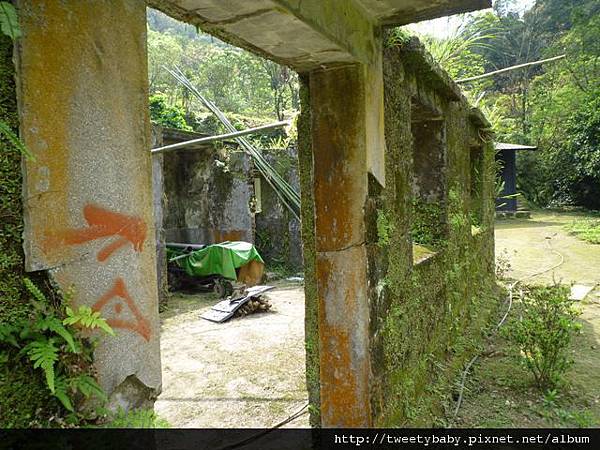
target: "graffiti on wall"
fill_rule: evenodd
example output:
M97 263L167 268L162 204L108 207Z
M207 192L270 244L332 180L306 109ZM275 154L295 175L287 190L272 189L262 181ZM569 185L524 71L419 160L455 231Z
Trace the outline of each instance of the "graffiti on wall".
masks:
M151 333L150 324L142 315L127 289L124 280L120 277L116 279L113 287L102 296L91 308L96 311L101 311L108 305L111 299L115 298L119 298L123 300L130 313L134 317L134 321L120 318L123 312L123 304L120 300L114 303L113 312L116 317L108 319L107 322L111 327L116 328L127 329L137 333L147 341L150 340Z
M101 262L106 261L116 251L130 243L135 251L142 252L147 233L146 224L140 218L111 211L95 205L89 204L83 207L83 216L89 226L83 228L69 229L48 233L45 242L46 246L55 248L61 245L78 245L99 239L111 237L117 238L111 242L98 252L97 259Z
M62 246L75 246L102 239L109 241L97 252L96 257L99 262L104 262L108 260L119 250L130 245L135 252L142 252L147 233L146 223L139 217L126 215L92 204L86 204L83 209L83 216L87 224L87 227L53 231L46 233L44 244L46 249L55 248ZM107 315L113 315L106 322L113 328L129 330L138 334L148 342L151 336L151 327L147 319L143 317L135 301L128 291L125 282L122 277L117 277L113 284L113 287L100 297L92 307L96 311L102 311ZM112 311L106 306L113 305ZM133 319L127 319L128 315Z

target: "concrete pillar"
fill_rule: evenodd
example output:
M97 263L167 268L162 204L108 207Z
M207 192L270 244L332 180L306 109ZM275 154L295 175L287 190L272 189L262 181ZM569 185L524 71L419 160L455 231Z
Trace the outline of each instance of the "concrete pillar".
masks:
M168 298L168 280L167 257L164 223L164 153L152 154L152 182L154 215L155 237L157 264L157 274L158 300L161 307L166 305ZM159 125L153 125L151 132L151 148L157 148L163 146L163 127Z
M368 161L367 153L378 150L371 147L383 142L382 127L372 125L378 123L381 111L373 106L373 98L379 99L370 90L382 90L381 76L373 76L374 67L356 65L310 73L310 91L312 142L314 155L314 192L317 290L319 305L320 375L321 419L323 427L364 427L372 425L369 389L370 365L369 331L369 308L367 294L367 257L365 241L365 204L368 192L367 171L373 161Z
M111 397L112 405L125 407L150 406L161 385L156 269L155 235L153 218L146 44L146 2L142 0L38 0L17 2L23 35L18 47L18 93L21 135L37 159L25 163L24 199L25 215L24 245L28 270L46 270L64 291L72 288L74 306L87 305L101 312L117 334L113 337L98 333L100 341L95 353L95 363L100 383Z

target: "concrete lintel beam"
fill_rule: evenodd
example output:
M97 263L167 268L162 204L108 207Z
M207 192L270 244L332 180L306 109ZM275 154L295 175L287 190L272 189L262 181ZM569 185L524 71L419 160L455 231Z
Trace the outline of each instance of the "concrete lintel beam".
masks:
M369 64L375 56L377 41L374 33L375 25L370 15L352 0L226 0L149 0L149 6L156 8L175 18L193 24L227 42L293 68L300 73L320 68L358 62Z
M365 8L370 8L375 3L379 4L380 11L376 16L377 21L380 25L387 26L399 26L456 14L464 13L489 8L491 8L491 0L416 0L409 2L402 0L358 0L363 4Z

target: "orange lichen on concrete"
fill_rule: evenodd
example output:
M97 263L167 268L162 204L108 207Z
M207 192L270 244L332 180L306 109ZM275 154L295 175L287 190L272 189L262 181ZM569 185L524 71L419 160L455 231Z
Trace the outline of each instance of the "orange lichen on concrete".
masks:
M317 271L319 306L321 400L321 414L324 426L345 427L366 427L371 425L371 420L368 382L370 370L367 329L368 325L368 311L364 286L366 282L366 272L363 258L366 257L364 245L343 251L320 254L317 258Z
M70 116L71 102L76 81L71 77L74 71L62 70L66 67L77 67L79 55L65 50L65 44L71 35L86 32L84 28L76 29L82 23L72 23L67 27L61 22L65 12L59 1L52 1L36 7L31 5L31 14L18 14L24 29L40 30L36 32L27 32L20 38L21 44L17 67L20 86L19 99L21 137L35 156L35 161L26 161L27 172L26 181L29 187L25 210L32 228L31 232L32 236L41 236L50 224L59 227L65 227L69 224L67 214L37 215L28 214L28 210L38 207L38 202L43 202L49 210L60 212L68 210L69 174L69 126L66 118ZM37 8L45 8L44 14Z
M337 250L363 241L363 207L367 185L366 162L365 95L364 76L359 66L313 73L310 78L313 145L315 149L314 164L316 219L316 244L319 251ZM352 93L350 100L348 93Z
M125 102L123 98L131 98L128 86L144 86L146 82L146 60L144 35L133 31L144 25L143 18L132 14L130 0L115 2L110 9L118 13L111 17L103 2L42 0L34 2L20 2L19 17L23 34L19 41L18 61L18 94L22 139L35 156L35 161L25 161L25 227L24 238L28 270L37 270L56 266L74 257L70 246L54 246L49 253L43 242L46 233L72 228L80 207L97 199L95 194L127 183L132 195L136 195L140 204L150 204L147 182L149 178L142 175L150 158L135 157L130 166L123 165L125 148L146 147L146 130L135 127L145 122L147 97L141 89L134 92L133 101ZM101 257L106 258L125 243L114 243ZM143 207L147 224L151 218L151 208ZM126 124L137 131L128 134L122 132ZM125 46L119 44L119 39L128 39L133 44ZM115 153L111 168L107 156Z

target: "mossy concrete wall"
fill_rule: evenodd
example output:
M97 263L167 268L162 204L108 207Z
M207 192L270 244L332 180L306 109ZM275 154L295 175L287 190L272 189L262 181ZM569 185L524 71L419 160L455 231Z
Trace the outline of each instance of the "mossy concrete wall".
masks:
M5 136L0 136L0 325L11 325L20 320L28 318L35 308L23 286L24 268L24 257L21 235L23 231L23 222L21 154ZM54 401L49 394L41 371L14 361L3 361L0 365L0 428L29 427L36 421L36 411L48 409L53 406ZM15 71L13 61L13 43L8 37L0 35L0 120L9 126L14 132L18 132L18 120L15 79ZM43 288L47 279L42 273L35 277L36 283Z
M493 150L486 124L471 109L460 93L414 41L388 45L384 51L386 154L386 188L375 187L369 191L371 208L367 211L368 233L371 321L371 350L373 374L371 386L374 423L380 426L420 426L443 425L444 408L451 402L452 384L465 358L477 343L488 312L494 305L493 238ZM442 182L443 192L438 226L444 230L443 238L427 258L418 258L413 253L412 229L418 219L414 206L416 193L413 185L416 177L415 152L422 151L412 116L421 113L415 105L428 105L445 135L445 144L434 149L447 154L430 167L429 176ZM481 151L484 157L480 159L482 175L478 205L471 199L471 151ZM471 210L475 206L485 213L477 227L471 222Z
M493 246L493 153L487 121L471 108L449 77L434 64L418 43L412 41L386 46L383 53L385 140L385 184L367 171L364 159L357 166L357 154L345 154L353 144L363 122L359 112L346 105L346 117L354 128L350 131L336 121L336 105L329 101L318 101L329 88L343 98L341 91L352 92L353 98L360 98L362 87L357 72L328 73L327 80L336 83L336 89L323 83L321 72L302 76L302 112L299 124L299 163L301 184L306 296L307 381L311 405L311 422L316 425L331 425L325 392L330 369L342 372L348 361L335 360L340 350L329 347L327 314L343 314L350 324L362 310L352 302L357 301L367 307L368 341L365 351L368 355L366 423L382 426L443 425L444 409L451 402L453 382L463 364L480 340L489 312L495 305ZM330 277L324 280L320 265L339 255L353 259L353 280L362 277L361 269L366 270L364 283L357 292L346 276L346 267L335 261L328 266ZM440 233L435 248L420 247L414 242L415 228L426 229L425 224ZM321 242L333 229L347 240L340 250L334 245L322 257ZM348 304L333 303L339 311L322 294L336 288ZM436 214L421 214L417 200L432 202ZM427 119L437 131L429 135L417 126ZM351 183L331 168L344 168L355 177ZM429 151L428 159L415 164L416 151ZM349 254L349 250L366 252L366 259ZM358 386L346 386L355 396L362 392ZM327 218L319 220L319 201ZM479 164L477 178L473 174L473 164ZM347 420L351 420L353 412L346 408ZM327 128L319 119L328 116ZM362 374L356 369L348 378ZM318 153L328 148L327 157ZM356 224L350 231L347 224Z
M252 176L252 165L249 156L242 152L235 146L224 146L204 145L198 148L168 152L163 155L163 178L164 182L163 217L164 236L167 242L176 242L202 244L211 244L226 241L241 241L254 242L254 216L251 210L251 202L253 197ZM195 133L183 132L179 130L163 130L163 144L168 145L200 137Z
M301 113L298 120L298 168L301 193L301 229L303 248L305 308L306 379L309 398L310 425L317 427L321 425L320 406L320 366L319 343L319 305L317 292L316 254L315 231L314 196L314 162L312 140L309 75L299 75L300 85Z
M260 174L256 173L260 181L260 197L261 201L260 212L255 213L255 228L256 246L268 266L296 272L302 270L302 245L300 233L300 222L287 208L280 199L276 192ZM275 169L279 173L289 182L294 189L299 190L298 161L298 149L292 146L288 148L272 149L266 149L262 151L263 155Z

